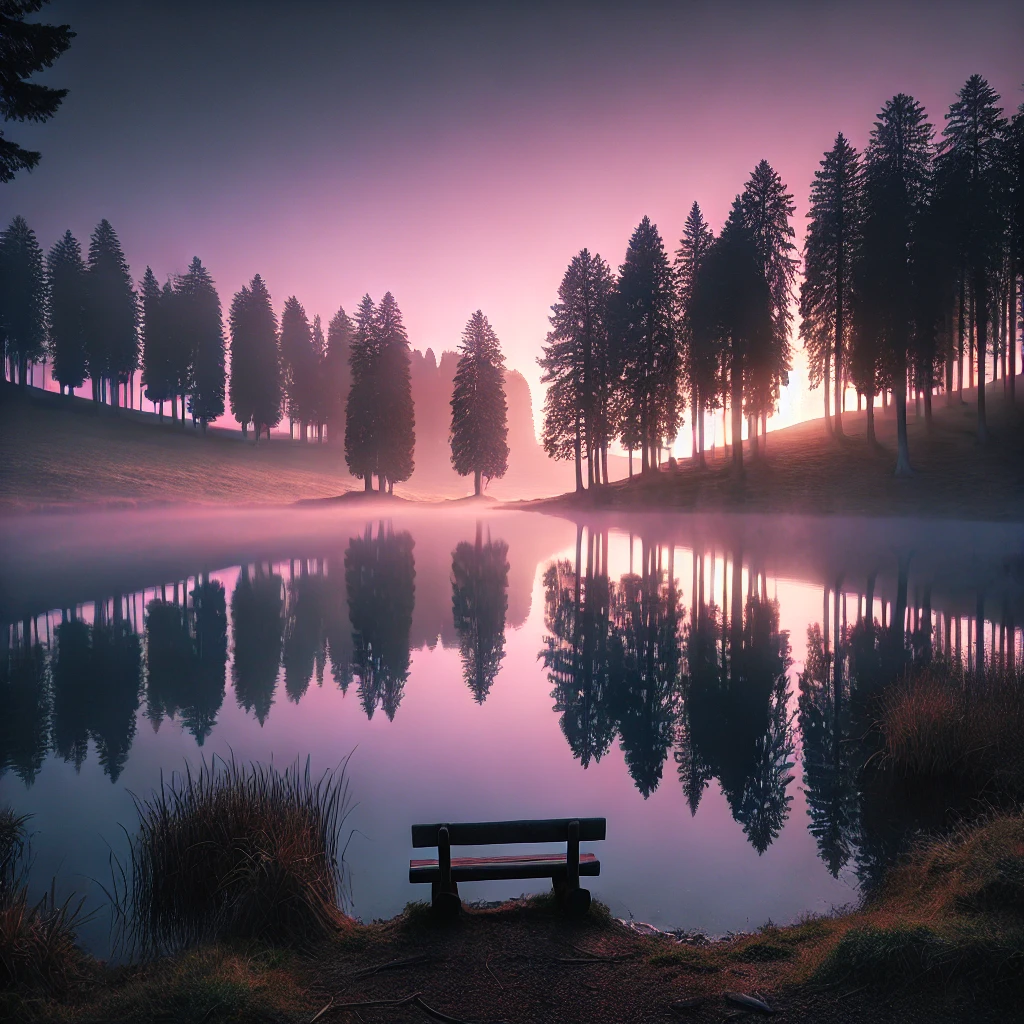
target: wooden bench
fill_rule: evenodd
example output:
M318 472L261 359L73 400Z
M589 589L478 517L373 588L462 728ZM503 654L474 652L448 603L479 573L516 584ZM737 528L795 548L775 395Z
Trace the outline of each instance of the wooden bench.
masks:
M463 823L418 824L412 826L412 846L417 849L435 847L439 850L436 860L410 860L409 882L432 884L432 905L442 911L455 912L461 907L457 882L506 879L551 878L556 895L567 909L576 914L586 913L590 905L590 892L580 886L579 877L600 875L600 863L592 853L580 854L580 843L605 840L606 818L579 818ZM566 842L566 852L500 856L451 858L451 846L475 846L509 844L552 843Z

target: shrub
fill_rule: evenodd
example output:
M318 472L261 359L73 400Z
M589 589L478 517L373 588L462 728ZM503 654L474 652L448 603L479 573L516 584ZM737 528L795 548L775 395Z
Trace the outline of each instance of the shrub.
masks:
M261 764L244 765L215 758L195 773L176 774L147 800L135 799L140 825L132 846L120 902L128 945L148 954L209 941L252 940L273 945L307 945L335 933L347 921L342 912L344 877L338 835L349 808L345 760L339 768L313 780L307 760L304 772L297 762L283 772Z
M80 976L88 960L76 945L75 930L82 921L82 901L75 902L72 896L62 903L56 900L55 887L37 903L30 902L24 876L24 866L28 851L27 824L28 816L18 816L9 808L0 808L0 992L27 993L33 992L62 993Z

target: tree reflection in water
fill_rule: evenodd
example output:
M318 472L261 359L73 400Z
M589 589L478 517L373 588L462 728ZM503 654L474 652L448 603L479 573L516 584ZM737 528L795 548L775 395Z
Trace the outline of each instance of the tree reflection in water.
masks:
M252 711L260 725L264 724L273 703L281 657L284 626L283 577L258 563L252 571L248 565L242 567L231 601L233 644L232 677L237 704L245 711Z

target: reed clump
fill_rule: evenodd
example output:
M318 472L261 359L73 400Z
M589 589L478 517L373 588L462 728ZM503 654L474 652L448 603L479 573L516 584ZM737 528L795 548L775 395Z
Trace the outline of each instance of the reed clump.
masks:
M893 685L880 700L877 724L884 740L884 765L901 775L924 778L954 778L973 785L995 798L1024 796L1024 677L1019 669L1003 668L987 669L984 674L966 672L961 666L945 661L937 661L908 675L905 679Z
M121 904L128 945L148 955L203 943L239 940L274 945L306 946L336 933L348 920L342 912L345 879L339 842L341 828L349 808L346 762L316 779L311 776L308 758L304 770L297 761L282 773L273 766L215 758L194 773L190 768L166 781L147 799L135 798L140 827L132 843Z
M56 995L66 992L82 975L89 961L76 944L75 930L83 921L82 902L70 897L63 902L58 901L54 887L37 902L30 901L25 880L25 867L28 853L27 816L17 815L9 807L0 808L0 993L9 994L47 993Z

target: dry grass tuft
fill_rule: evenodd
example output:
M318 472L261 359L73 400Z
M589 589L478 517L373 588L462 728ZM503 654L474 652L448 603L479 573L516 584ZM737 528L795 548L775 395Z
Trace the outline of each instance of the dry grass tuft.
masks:
M938 660L890 688L880 701L878 725L885 742L884 765L902 775L924 779L953 778L993 792L993 796L1024 796L1024 746L1020 739L1024 732L1024 674L1010 669L990 670L983 676L967 673L959 666Z
M240 940L276 945L307 946L337 933L349 920L342 914L344 875L338 836L349 807L345 764L313 780L307 760L304 772L297 762L281 773L272 766L215 759L194 774L191 770L173 777L147 800L135 800L140 820L119 900L128 944L146 955L209 942Z

